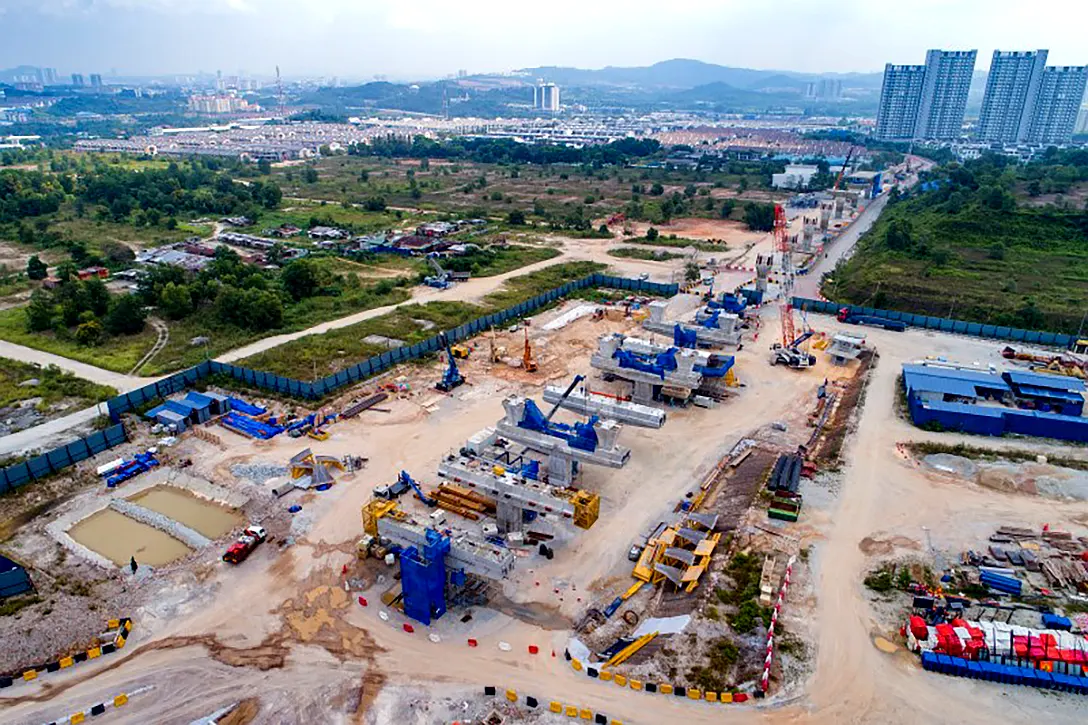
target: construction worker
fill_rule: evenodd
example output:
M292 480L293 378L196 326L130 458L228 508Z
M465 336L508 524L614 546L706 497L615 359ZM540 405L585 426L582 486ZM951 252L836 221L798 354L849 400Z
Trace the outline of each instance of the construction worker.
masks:
M137 572L138 566L137 562L133 555L130 560L130 568L133 575Z

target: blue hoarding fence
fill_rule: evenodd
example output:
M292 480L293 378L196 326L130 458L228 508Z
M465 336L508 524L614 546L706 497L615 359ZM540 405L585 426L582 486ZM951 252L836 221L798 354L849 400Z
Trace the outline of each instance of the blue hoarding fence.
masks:
M1075 336L1066 334L1031 330L956 320L882 309L797 297L793 297L790 302L794 307L810 312L836 315L841 308L846 307L852 313L876 316L903 322L911 326L976 337L1066 348L1070 347L1075 340Z
M47 452L24 462L12 465L0 470L0 493L6 493L33 481L50 475L120 444L127 440L123 425L117 424Z
M121 414L138 409L150 402L184 390L208 375L226 375L248 386L303 399L319 399L332 391L378 374L398 364L437 352L442 348L436 335L421 342L392 349L314 381L302 381L217 361L206 361L141 388L115 397L107 402L111 419L119 422ZM667 297L678 294L678 285L618 277L597 273L562 285L504 310L481 317L445 332L452 343L467 339L495 326L523 317L578 290L590 287L603 287Z
M315 381L302 381L266 372L209 360L140 388L117 396L106 402L113 426L26 461L0 470L0 493L4 493L72 465L124 442L127 438L119 417L124 413L139 409L151 402L186 390L209 375L226 375L247 385L302 399L318 399L339 388L370 377L403 362L436 352L442 348L437 335L416 344L393 349ZM529 314L575 291L589 287L604 287L639 293L670 297L679 291L678 285L623 278L597 273L550 290L505 310L481 317L446 332L452 342L469 338L491 327Z

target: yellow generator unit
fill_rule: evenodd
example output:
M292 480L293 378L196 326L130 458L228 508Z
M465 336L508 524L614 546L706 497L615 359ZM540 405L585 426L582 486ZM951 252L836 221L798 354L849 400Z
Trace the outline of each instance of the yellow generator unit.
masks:
M575 508L574 519L575 526L582 529L588 529L598 520L600 511L600 495L583 490L579 490L572 496L571 501Z
M397 509L397 502L379 499L372 499L363 507L362 512L364 532L374 537L378 535L378 520L387 515L391 514L395 516L400 513Z

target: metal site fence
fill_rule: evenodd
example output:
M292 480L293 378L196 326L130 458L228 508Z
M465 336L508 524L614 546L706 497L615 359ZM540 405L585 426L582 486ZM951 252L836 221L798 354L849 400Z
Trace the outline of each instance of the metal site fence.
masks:
M26 461L0 469L0 494L9 492L30 482L50 475L120 444L127 440L123 425L116 424L108 428L42 454Z
M1067 348L1075 342L1075 336L1067 334L1030 330L949 319L896 311L831 302L798 297L792 297L791 304L796 308L818 313L835 314L844 307L852 313L877 316L903 322L910 326L969 336Z

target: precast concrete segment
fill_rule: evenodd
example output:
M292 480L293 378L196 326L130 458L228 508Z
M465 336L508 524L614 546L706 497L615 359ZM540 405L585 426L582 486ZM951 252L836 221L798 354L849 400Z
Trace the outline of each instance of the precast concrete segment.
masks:
M699 344L714 346L739 345L741 340L741 331L739 327L739 315L718 311L716 317L718 327L706 327L698 323L709 317L700 310L696 310L693 321L670 320L666 319L667 302L655 301L649 305L649 319L643 323L643 328L648 331L670 337L674 334L674 326L679 323L686 330L694 330Z
M520 427L517 424L522 420L525 400L513 396L504 400L506 416L496 424L496 432L502 437L537 451L587 463L615 468L623 467L629 459L631 452L630 448L618 445L616 439L622 429L621 425L612 420L597 421L593 427L597 437L597 447L592 451L571 447L567 440L541 432Z
M605 395L596 394L586 390L574 390L563 400L564 389L556 386L546 386L543 392L543 401L553 404L559 403L561 407L585 415L594 415L628 424L651 428L661 428L667 419L665 411L654 407L616 399Z
M463 569L469 573L496 580L504 579L514 568L515 558L509 549L491 544L464 533L452 533L450 537L450 550L447 556L447 567L451 569ZM378 520L378 533L405 547L414 546L421 548L427 545L426 532L427 527L412 521L400 521L387 516Z
M741 334L739 330L720 328L710 328L697 324L681 322L665 322L645 321L642 326L646 331L671 337L674 332L675 325L680 324L686 331L695 330L698 344L717 347L738 346L741 340ZM719 317L719 324L725 316L724 314Z
M568 500L558 495L558 489L535 481L520 478L507 472L500 475L491 470L470 467L465 459L443 460L438 466L438 475L498 500L513 500L524 508L558 514L571 519L575 511L574 505Z

